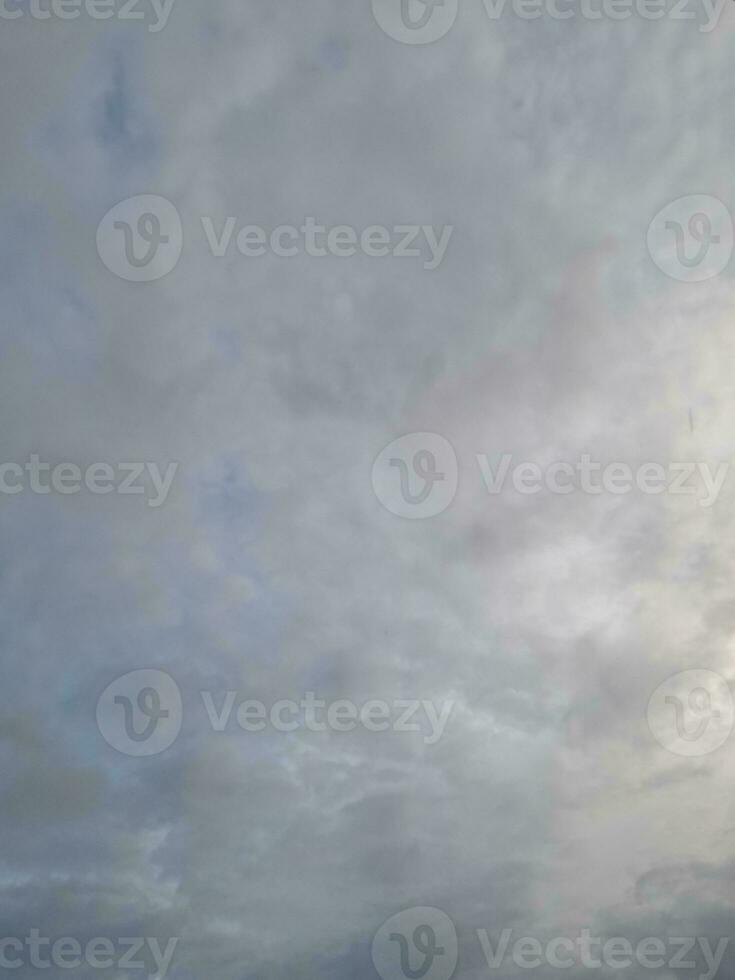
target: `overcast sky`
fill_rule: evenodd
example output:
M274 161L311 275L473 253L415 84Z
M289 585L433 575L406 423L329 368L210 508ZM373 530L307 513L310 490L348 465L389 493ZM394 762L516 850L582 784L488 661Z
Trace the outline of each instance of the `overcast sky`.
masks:
M148 475L143 494L34 492L28 484L0 497L4 674L0 728L0 937L95 937L177 937L171 980L368 980L379 976L370 947L383 921L407 908L432 907L449 915L458 936L457 978L588 976L587 966L490 969L477 933L539 936L690 937L728 937L735 911L734 735L706 743L666 736L667 712L683 705L685 730L732 722L700 702L648 700L674 674L695 669L734 682L735 470L706 507L703 478L690 477L696 493L644 492L634 482L643 463L700 462L715 471L735 446L735 294L729 213L735 213L735 13L728 2L709 31L702 0L688 0L693 19L585 18L577 1L572 18L489 16L481 0L460 0L456 23L432 43L403 43L380 26L368 0L176 0L161 30L147 0L144 20L38 20L26 2L5 4L23 16L0 20L0 163L1 463L147 464L178 467L159 507ZM241 700L300 702L308 691L328 704L417 701L453 705L435 739L422 707L418 730L242 729L234 718ZM136 757L99 720L98 698L119 677L141 669L167 673L180 694L170 746ZM631 492L520 492L509 479L500 493L488 492L478 454L494 474L505 453L516 463L622 462L634 473ZM99 226L114 205L143 194L166 198L181 221L157 229L180 255L168 274L144 283L120 277L124 227L156 237L155 223L136 224L131 204ZM356 255L311 254L244 256L234 243L243 226L300 228L310 215L319 226L355 228ZM452 231L436 268L423 231L415 240L422 257L364 254L362 230L416 225ZM434 464L445 499L434 515L407 514ZM408 457L389 449L381 483L374 463L392 441L416 432L440 435L438 453L414 436ZM155 972L83 966L44 975L126 980ZM634 967L591 975L676 980L706 971ZM686 201L659 220L661 254L648 229L665 206L689 195L707 195L689 227ZM237 694L226 730L214 731L201 691L219 708L230 690ZM213 255L202 218L220 235L228 216L236 220L226 256ZM153 700L135 703L129 688L139 738ZM735 939L716 976L735 980ZM17 980L38 975L24 951ZM690 257L676 265L677 228ZM125 707L109 696L110 726Z

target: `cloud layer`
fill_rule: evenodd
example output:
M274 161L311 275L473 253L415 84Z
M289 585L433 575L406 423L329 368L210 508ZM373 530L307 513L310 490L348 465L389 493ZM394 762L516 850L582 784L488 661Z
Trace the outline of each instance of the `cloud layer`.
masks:
M1 498L3 645L7 664L0 738L2 856L0 934L90 937L180 936L169 975L174 980L376 977L369 946L382 921L405 907L436 906L453 918L459 937L459 977L487 976L476 929L548 937L590 928L608 936L728 936L733 912L733 806L727 788L733 742L701 758L679 758L657 743L645 722L649 697L668 676L696 667L733 681L732 540L735 473L709 510L690 495L488 495L475 456L530 460L729 461L733 437L732 267L702 284L668 279L646 253L646 228L669 200L708 193L732 209L733 14L728 8L710 34L690 22L489 19L480 2L464 4L452 32L432 45L404 46L381 32L367 3L177 2L164 29L151 34L145 22L3 20L0 42L6 85L0 106L4 138L0 282L3 322L1 461L22 462L33 452L52 462L180 464L166 505L150 510L142 496L23 494ZM437 745L407 731L213 733L200 691L274 701L293 698L454 700L455 709ZM452 240L437 270L409 258L211 255L200 218L220 226L229 215L265 229L314 217L327 226L453 225ZM183 729L170 749L148 758L129 758L106 743L94 723L97 697L117 676L143 667L168 671L182 691ZM154 284L116 279L94 247L98 222L117 202L139 193L164 195L180 213L185 243L177 268ZM439 432L456 450L460 487L450 507L427 521L400 520L374 496L370 467L387 443L410 432ZM79 977L141 975L81 967ZM735 961L729 949L718 977L733 980Z

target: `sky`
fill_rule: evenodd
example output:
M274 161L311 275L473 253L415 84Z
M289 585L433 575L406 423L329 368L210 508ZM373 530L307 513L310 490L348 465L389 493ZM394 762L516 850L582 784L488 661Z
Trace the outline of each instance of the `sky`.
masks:
M173 980L354 980L533 978L709 979L703 947L730 935L735 911L735 815L730 783L733 754L735 472L728 469L735 438L733 183L735 11L689 0L690 17L665 16L587 17L580 0L541 3L534 19L471 0L434 7L407 0L409 27L397 1L175 0L164 19L141 0L141 19L95 17L82 5L75 19L39 18L37 5L7 0L0 15L2 170L0 193L2 647L5 665L0 720L0 941L17 980L38 976L25 937L110 940L112 965L49 966L45 976L108 980L157 976L150 945L132 969L118 955L123 937L176 941L165 974ZM586 930L598 937L656 938L667 950L659 966L549 962L547 942ZM35 490L26 466L34 456L47 466L105 467L108 490ZM481 932L494 949L504 929L544 947L537 966L487 962ZM601 469L616 462L634 474L628 492L585 489L576 475L585 456ZM307 694L326 704L356 705L355 725L309 725ZM308 219L353 245L308 244ZM696 939L688 968L672 963L676 936ZM735 939L717 964L718 980L735 980ZM387 704L387 730L363 720L364 704ZM237 709L246 700L266 706L259 731ZM677 492L668 476L687 466L689 492ZM638 476L651 463L667 475L663 485ZM492 480L508 455L508 478L495 493ZM120 489L125 465L141 493ZM530 463L534 491L513 468Z

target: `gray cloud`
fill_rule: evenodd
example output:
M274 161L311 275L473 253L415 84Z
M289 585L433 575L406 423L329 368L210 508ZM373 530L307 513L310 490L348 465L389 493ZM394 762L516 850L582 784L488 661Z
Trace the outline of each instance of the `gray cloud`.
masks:
M117 23L4 21L0 44L8 84L0 116L4 136L0 292L3 308L1 460L180 462L167 505L151 512L138 497L2 497L2 637L7 663L0 740L3 780L2 936L24 936L34 925L54 936L181 936L169 976L174 980L373 976L370 940L385 918L408 906L439 906L457 923L461 976L488 975L474 931L563 936L588 925L615 935L727 935L732 912L733 812L726 791L731 742L704 759L679 759L656 743L645 722L649 696L676 671L704 667L732 680L731 483L709 511L690 497L487 494L474 456L508 453L525 460L729 460L732 440L732 272L691 286L666 278L646 255L646 227L668 200L708 192L735 209L729 172L732 20L729 8L711 35L686 22L488 21L480 3L465 5L451 34L431 46L406 47L383 35L365 4L177 4L160 34ZM270 702L314 691L325 699L455 699L457 708L436 746L404 732L212 734L198 692L232 690ZM200 216L272 227L314 216L325 225L453 224L455 230L443 264L431 273L407 259L210 256ZM95 253L96 224L116 202L138 193L164 194L180 211L186 245L168 277L147 285L116 280ZM459 493L447 511L428 521L403 521L382 508L369 482L373 460L393 438L418 430L444 434L459 457ZM95 725L96 698L118 675L148 666L170 672L183 692L182 734L158 757L130 759L105 743Z

